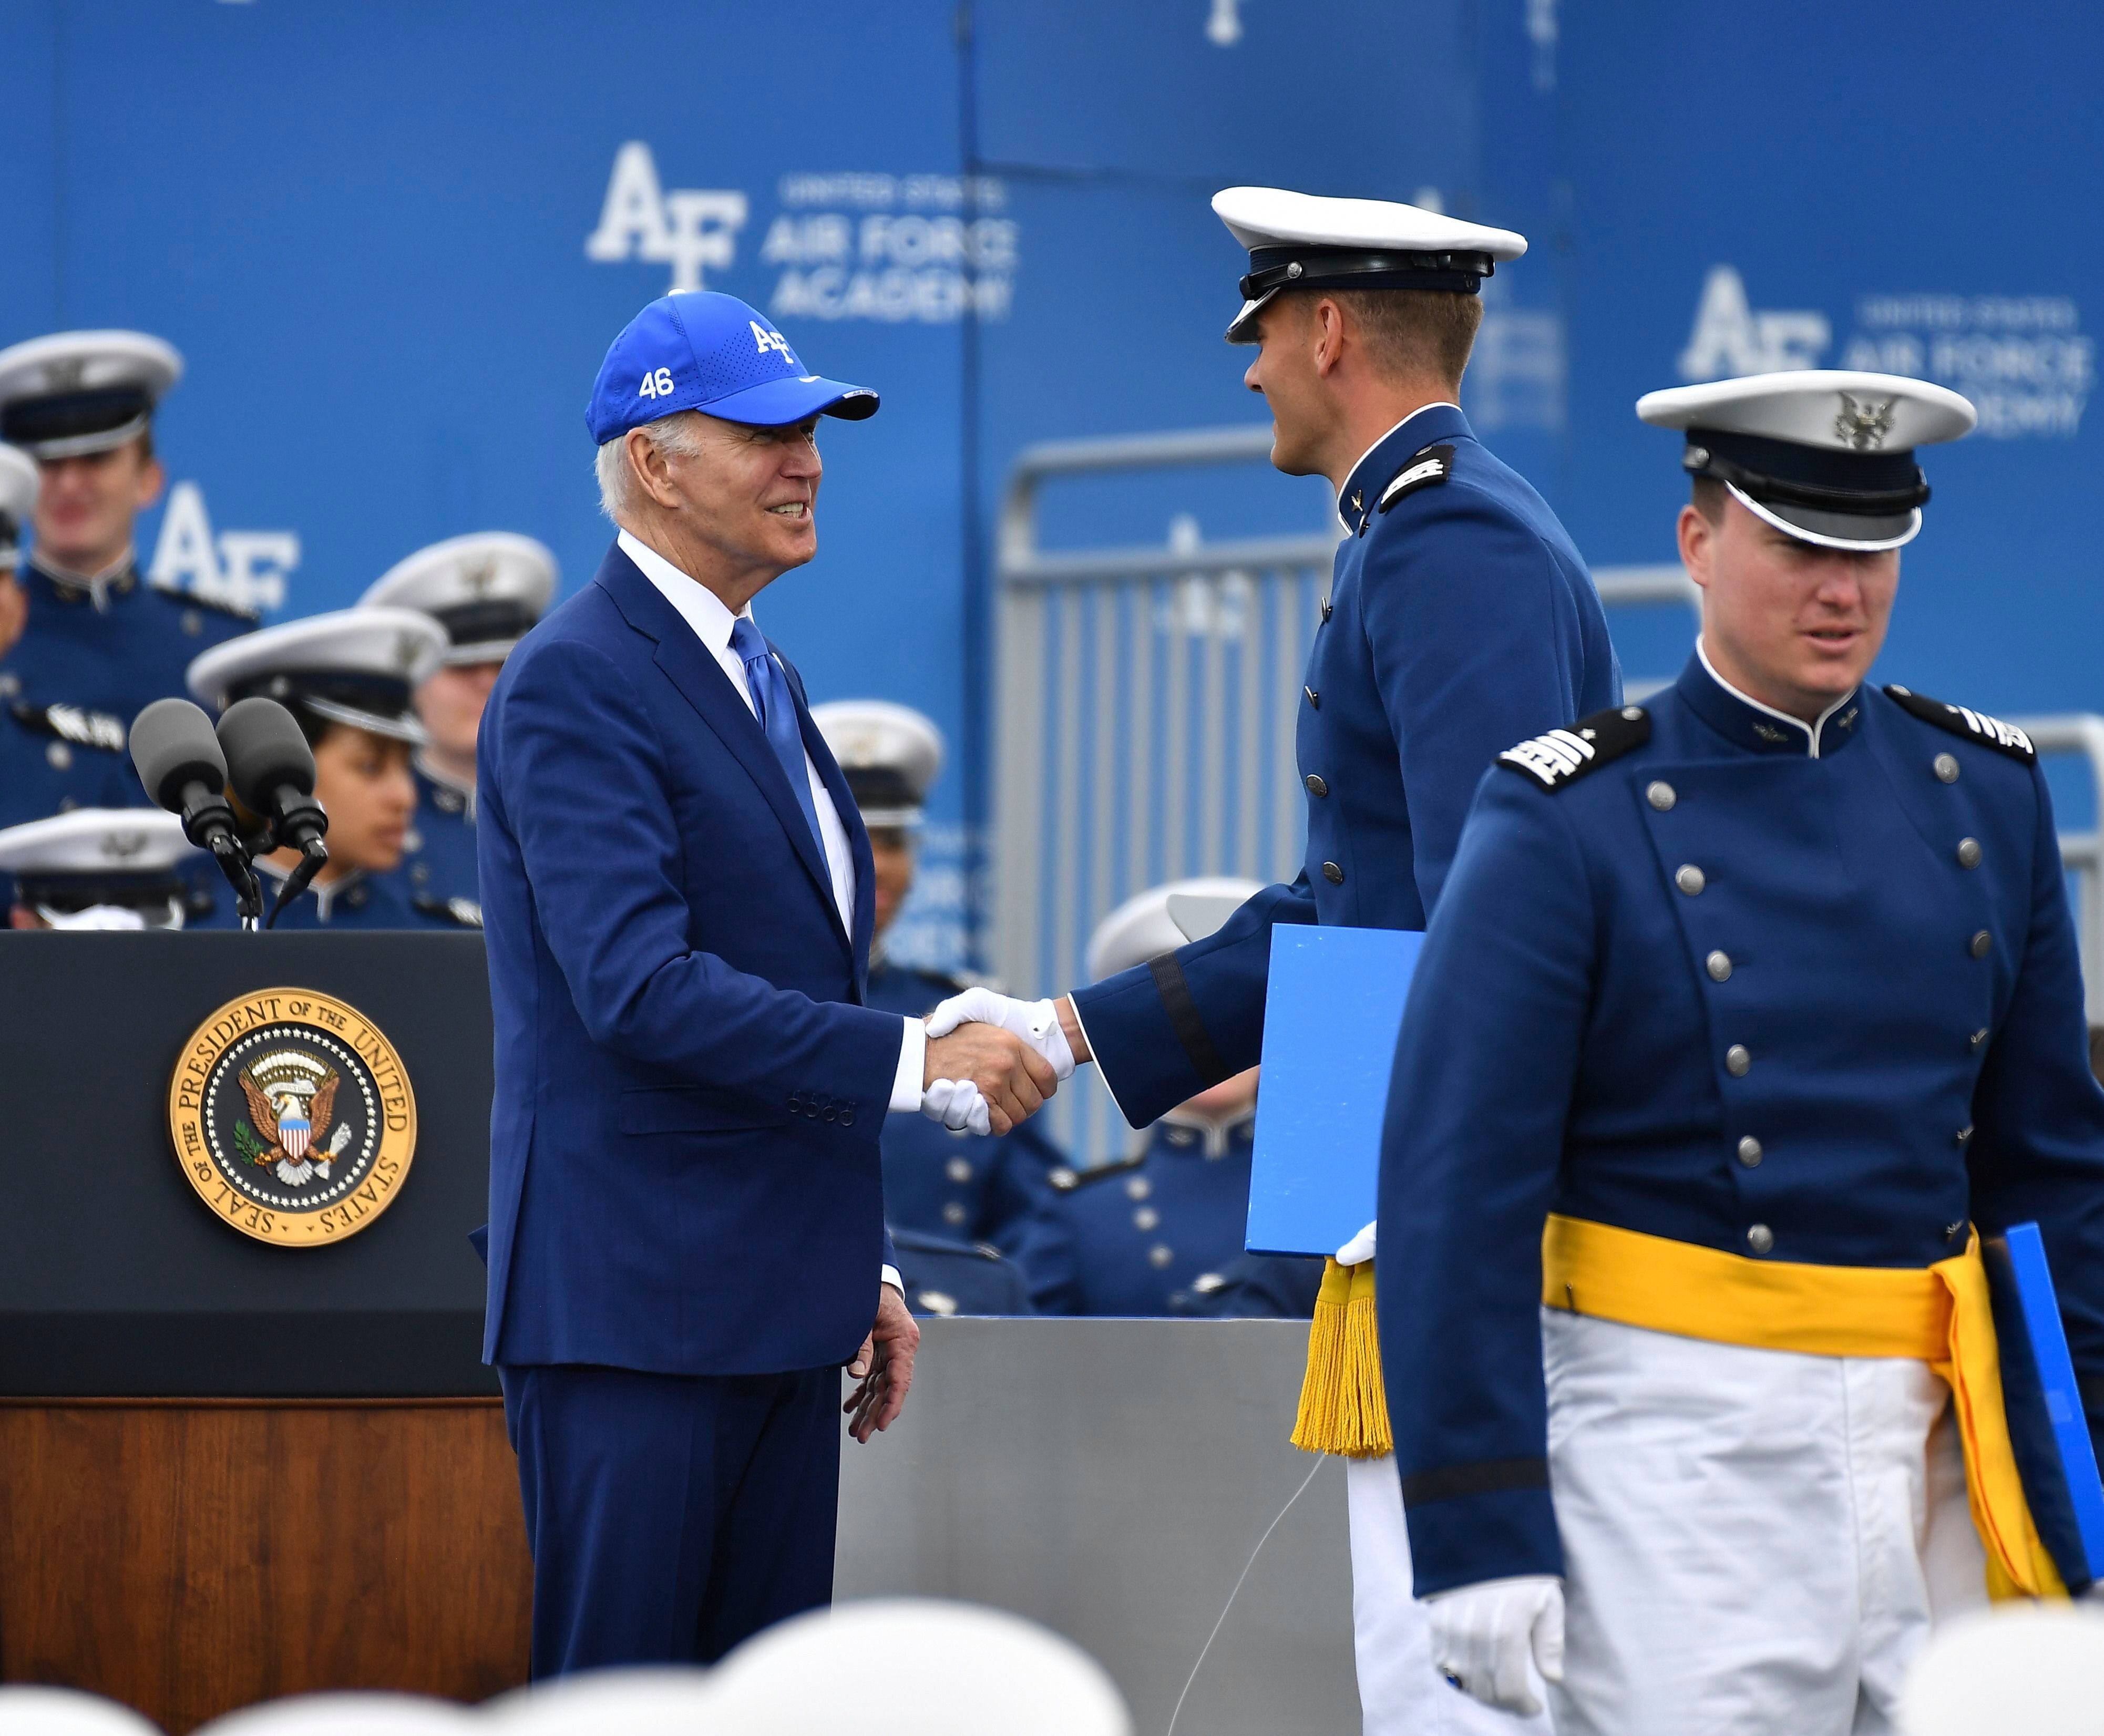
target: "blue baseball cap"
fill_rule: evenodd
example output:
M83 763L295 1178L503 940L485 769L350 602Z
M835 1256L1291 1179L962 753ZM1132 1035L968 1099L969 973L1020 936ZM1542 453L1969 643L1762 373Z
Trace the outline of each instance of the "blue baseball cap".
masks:
M675 412L693 409L724 420L766 427L790 425L820 412L855 421L874 415L880 402L876 391L811 375L771 321L739 299L718 292L692 292L668 295L649 304L615 339L603 362L586 410L587 426L596 445Z

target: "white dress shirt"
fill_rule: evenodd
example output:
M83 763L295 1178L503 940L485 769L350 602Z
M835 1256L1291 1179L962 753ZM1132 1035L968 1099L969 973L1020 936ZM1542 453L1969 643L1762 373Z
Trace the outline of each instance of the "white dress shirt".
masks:
M692 628L757 719L743 663L729 643L736 618L714 591L688 575L624 528L618 532L617 545ZM856 887L854 860L844 822L807 750L805 754L805 768L819 826L820 838L843 929L852 936ZM926 1032L920 1019L903 1019L901 1051L888 1106L890 1111L918 1111L921 1103ZM752 618L749 603L742 613L747 621Z

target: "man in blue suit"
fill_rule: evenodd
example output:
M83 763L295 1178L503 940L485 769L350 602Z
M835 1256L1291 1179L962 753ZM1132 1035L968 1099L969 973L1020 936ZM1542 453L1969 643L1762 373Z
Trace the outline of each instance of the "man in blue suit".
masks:
M878 1140L885 1113L968 1087L1002 1131L1041 1105L1053 1074L1012 1035L980 1026L965 1046L863 1004L872 906L871 853L847 786L808 712L799 678L753 625L752 597L814 554L818 418L871 415L876 394L810 374L771 323L728 296L686 292L654 301L614 341L587 408L604 505L621 531L593 581L543 621L515 651L492 694L479 746L479 863L496 1031L486 1357L500 1369L535 1563L534 1675L618 1663L715 1660L758 1628L830 1600L837 1487L840 1367L859 1380L846 1405L858 1441L889 1426L906 1400L917 1340L883 1227Z

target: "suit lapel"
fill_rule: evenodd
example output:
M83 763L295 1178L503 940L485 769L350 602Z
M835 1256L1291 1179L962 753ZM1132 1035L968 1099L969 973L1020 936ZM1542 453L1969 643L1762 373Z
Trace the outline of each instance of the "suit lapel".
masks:
M595 580L610 594L630 625L656 643L655 663L765 795L806 870L843 945L853 944L841 928L830 873L820 848L787 780L784 768L755 716L731 681L686 621L617 545L610 550ZM798 712L807 743L814 732L800 704ZM867 876L858 875L858 904Z

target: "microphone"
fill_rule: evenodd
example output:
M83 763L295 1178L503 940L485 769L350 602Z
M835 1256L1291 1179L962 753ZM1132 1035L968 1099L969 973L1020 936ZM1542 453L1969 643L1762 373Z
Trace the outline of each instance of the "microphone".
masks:
M228 766L209 718L197 705L172 697L149 704L135 719L128 737L131 755L142 785L158 807L180 815L189 841L211 852L234 890L243 924L251 926L261 913L261 892L225 792Z
M326 812L314 795L317 772L312 751L292 713L274 701L256 696L237 701L220 718L216 742L223 749L230 788L243 803L268 822L271 848L292 847L301 850L302 861L287 879L272 909L270 927L289 902L304 892L328 860Z

